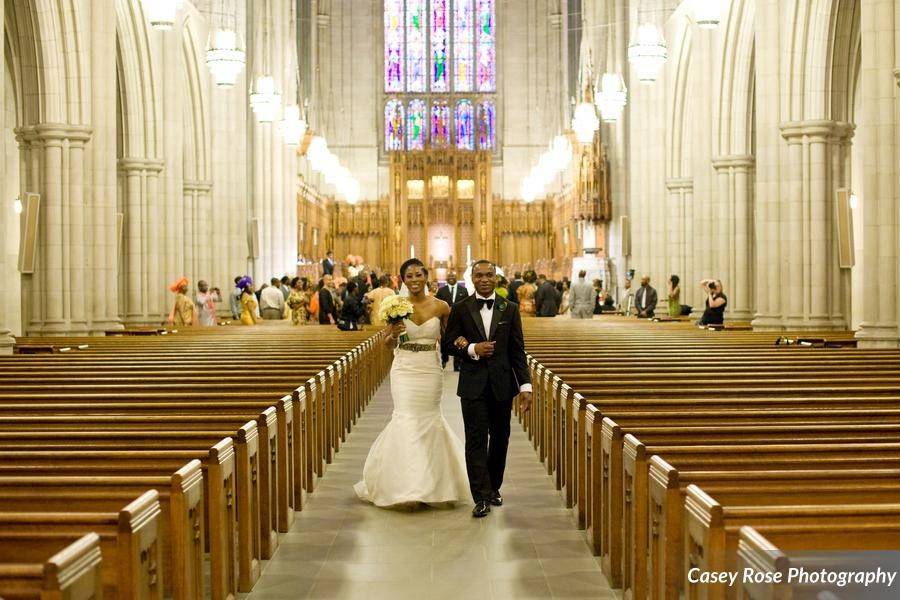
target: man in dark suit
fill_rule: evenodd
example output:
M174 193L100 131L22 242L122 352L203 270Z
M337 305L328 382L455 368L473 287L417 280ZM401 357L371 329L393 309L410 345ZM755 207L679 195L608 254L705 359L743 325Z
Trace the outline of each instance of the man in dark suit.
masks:
M535 306L536 316L541 317L555 317L559 312L562 295L557 288L555 283L551 280L545 279L538 288L535 294Z
M510 284L508 290L508 298L512 301L518 303L517 291L524 283L521 272L515 272L513 281Z
M323 271L323 275L333 275L334 271L335 263L333 256L333 253L330 249L326 254L326 258L322 262Z
M334 324L337 322L338 314L334 293L334 283L332 275L325 275L322 280L323 284L318 293L319 307L318 315L320 324Z
M452 307L457 303L467 298L469 294L465 287L457 281L457 274L453 271L449 271L447 275L447 286L441 287L436 294L436 298L442 300ZM454 357L454 371L460 371L460 363L458 357ZM448 354L442 350L442 364L446 365L448 358Z
M495 264L482 259L473 265L472 278L476 293L453 306L442 341L444 351L463 359L457 392L461 399L465 431L465 448L468 478L475 505L473 517L485 517L491 510L491 506L501 506L503 502L500 490L504 476L509 438L512 402L518 396L525 411L530 408L532 387L527 364L521 318L517 304L497 296L495 292L497 276Z
M650 286L650 277L646 275L641 278L641 286L635 294L634 300L638 313L638 318L653 318L658 300L657 290Z

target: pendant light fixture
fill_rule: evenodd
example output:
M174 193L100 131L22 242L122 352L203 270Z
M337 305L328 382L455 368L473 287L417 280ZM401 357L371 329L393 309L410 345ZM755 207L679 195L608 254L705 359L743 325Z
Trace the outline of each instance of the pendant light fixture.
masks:
M657 79L659 74L667 59L667 48L661 31L654 23L646 22L637 29L635 41L628 47L628 60L635 69L639 82L652 85Z
M173 28L176 20L178 11L183 6L183 0L143 0L143 9L148 20L155 29L166 31Z
M621 117L627 102L627 89L621 75L617 73L605 73L602 77L596 99L597 107L604 122L611 123L618 121Z

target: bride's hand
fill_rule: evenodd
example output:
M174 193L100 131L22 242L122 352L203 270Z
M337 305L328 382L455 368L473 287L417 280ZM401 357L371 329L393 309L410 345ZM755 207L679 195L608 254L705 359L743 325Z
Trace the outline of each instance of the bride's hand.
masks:
M395 339L400 337L404 333L406 332L405 324L401 320L400 322L392 323L390 326L391 334Z

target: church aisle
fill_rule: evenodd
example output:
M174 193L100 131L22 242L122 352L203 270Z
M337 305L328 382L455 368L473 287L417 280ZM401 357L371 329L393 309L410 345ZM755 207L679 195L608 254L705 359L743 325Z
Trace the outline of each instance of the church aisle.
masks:
M351 487L359 479L368 449L389 419L392 409L389 382L385 382L344 445L302 513L298 513L293 530L284 536L274 558L265 565L263 574L247 600L264 600L305 598L350 600L358 598L378 600L483 598L501 600L531 598L614 598L612 592L573 521L569 510L562 508L559 497L518 424L513 424L506 481L502 489L506 504L483 519L472 519L468 501L454 509L426 509L413 512L387 511L358 501ZM457 376L448 369L445 379L444 414L458 435L463 436L462 416L455 392Z

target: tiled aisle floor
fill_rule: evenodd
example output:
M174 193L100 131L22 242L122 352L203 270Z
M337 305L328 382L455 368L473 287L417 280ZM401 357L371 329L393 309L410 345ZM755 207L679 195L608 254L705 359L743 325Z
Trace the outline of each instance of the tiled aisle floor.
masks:
M312 598L316 599L421 600L559 598L614 598L612 593L567 509L562 508L560 499L520 426L513 424L506 480L502 490L506 504L482 519L472 519L470 501L451 509L399 512L375 508L358 500L351 487L359 478L370 445L389 419L392 408L389 385L386 381L362 417L295 523L291 532L283 536L275 557L269 561L248 600ZM461 411L455 393L456 375L449 369L445 378L444 413L458 435L463 436Z

